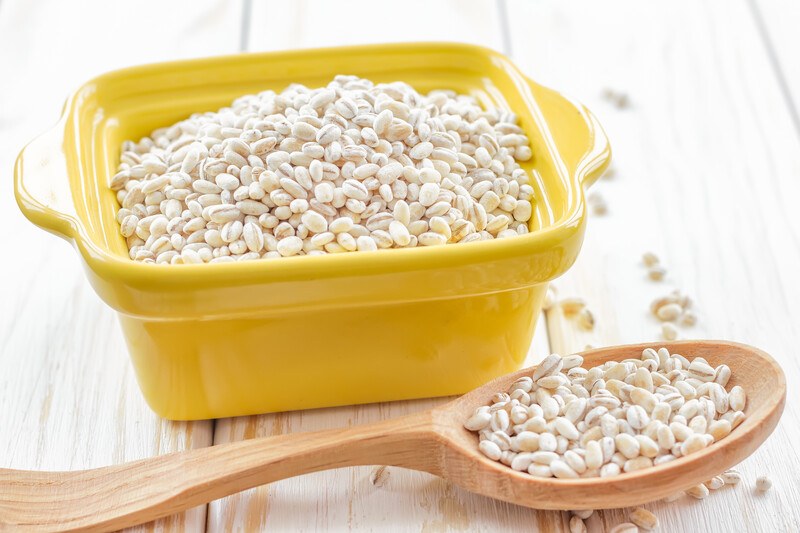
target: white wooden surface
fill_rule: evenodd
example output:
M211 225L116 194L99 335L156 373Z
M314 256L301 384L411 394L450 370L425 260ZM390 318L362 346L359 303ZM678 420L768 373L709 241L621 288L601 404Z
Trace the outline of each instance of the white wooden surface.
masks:
M0 428L0 466L13 468L78 469L127 461L177 450L211 445L213 422L173 423L159 419L150 411L139 392L114 313L98 299L86 281L74 252L63 242L33 226L21 215L14 201L11 176L14 159L23 144L55 122L68 93L84 81L107 70L144 62L237 51L238 46L239 10L217 0L171 0L170 12L164 13L164 3L156 0L132 3L1 0L0 5L0 189L0 223L5 229L0 257ZM204 531L206 519L205 505L192 511L149 526L149 530ZM160 11L164 16L148 15Z
M775 78L782 90L788 103L787 110L791 117L796 130L800 133L800 53L798 49L797 29L800 25L800 3L795 0L748 0L749 6L760 36L764 51L774 65Z
M701 321L684 336L730 338L762 346L780 360L792 383L800 378L800 368L793 352L798 343L800 226L792 203L800 194L800 133L793 122L790 103L798 101L796 9L787 11L769 0L615 2L507 0L505 17L495 2L477 0L391 3L256 0L242 32L241 3L219 0L119 3L0 0L0 176L0 224L9 228L0 251L0 421L0 467L70 469L109 464L160 453L250 437L357 424L419 410L438 402L433 400L321 410L187 424L164 422L151 413L140 396L113 313L101 304L84 279L72 249L24 221L14 204L9 173L20 146L55 120L67 91L91 76L112 68L150 61L233 52L243 43L249 51L402 40L459 40L507 50L530 76L582 100L601 118L615 147L615 175L595 186L609 205L609 214L592 218L579 262L557 284L561 295L583 295L598 319L594 333L582 333L555 311L540 323L531 356L594 345L657 339L659 326L646 315L651 298L677 286L696 299ZM432 476L390 468L373 484L374 468L364 467L320 473L285 481L227 498L147 528L181 531L234 530L567 531L567 514L538 512L470 495ZM742 487L720 491L704 502L683 501L650 506L662 520L662 531L800 531L800 463L795 444L800 436L797 390L790 387L787 412L771 440L740 468L748 479ZM660 285L646 280L638 259L646 249L660 253L670 272ZM622 511L598 513L587 522L591 531L605 531L623 519ZM753 479L764 472L774 478L774 491L758 497L751 489ZM605 88L628 94L631 106L620 110L602 97Z
M763 347L779 360L792 383L800 374L796 353L800 315L794 304L800 296L800 284L794 274L800 262L800 226L791 203L800 190L800 144L746 2L730 1L711 2L673 1L656 4L631 1L608 3L563 3L554 11L546 3L511 2L514 50L541 51L518 57L521 67L543 83L563 89L586 103L600 117L615 148L615 177L600 181L596 190L608 201L609 215L592 218L580 259L559 284L562 294L580 294L587 298L599 321L593 336L562 334L555 316L549 320L553 351L579 349L587 342L599 345L657 339L659 325L646 313L650 300L677 287L696 299L700 319L697 327L685 330L684 337L733 339ZM714 494L700 504L688 498L672 504L649 506L661 518L664 531L800 531L800 513L788 503L800 500L800 463L791 443L800 433L797 389L790 386L786 412L773 437L740 468L748 481L743 487ZM662 284L646 281L639 257L648 249L660 254L670 273ZM762 497L751 491L754 478L762 473L772 476L776 490ZM606 87L628 94L630 108L619 110L602 97ZM589 521L593 531L620 520L622 513L605 513Z

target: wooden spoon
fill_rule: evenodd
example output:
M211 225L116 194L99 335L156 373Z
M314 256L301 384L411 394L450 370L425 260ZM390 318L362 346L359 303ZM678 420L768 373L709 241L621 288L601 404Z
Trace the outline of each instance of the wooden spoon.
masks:
M713 366L726 363L733 373L729 386L741 384L747 392L746 420L724 439L699 452L659 466L614 477L568 480L535 478L488 459L477 451L478 436L464 429L462 423L495 392L504 391L516 378L533 373L530 368L506 375L440 407L409 416L351 428L267 437L174 453L114 466L74 472L43 472L0 469L0 524L20 529L53 530L115 530L160 518L240 491L285 478L322 470L356 465L389 464L439 475L466 490L521 505L541 509L594 509L632 506L656 500L706 480L741 462L765 440L777 424L785 403L785 376L776 362L766 353L750 346L722 341L689 341L610 347L583 352L586 368L606 361L640 357L643 348L665 346L673 353L705 357Z

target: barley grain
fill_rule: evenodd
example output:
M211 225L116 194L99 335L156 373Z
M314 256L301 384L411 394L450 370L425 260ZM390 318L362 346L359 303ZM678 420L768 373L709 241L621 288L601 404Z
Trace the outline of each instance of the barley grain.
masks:
M666 275L666 269L658 265L654 265L648 269L648 276L651 280L655 281L659 281L663 280Z
M647 252L643 254L642 259L643 264L647 267L651 267L656 265L659 263L659 259L657 255L651 252Z
M661 333L664 340L671 341L677 339L678 335L678 330L672 323L666 322L662 324Z
M627 522L616 525L608 533L638 533L639 529L635 524Z
M390 475L390 469L386 466L379 466L374 468L370 474L370 481L374 486L379 487L384 486L387 482Z
M743 411L746 405L746 395L744 389L740 386L737 385L732 388L729 394L729 406L731 410L738 411Z
M705 485L701 483L690 488L685 491L686 494L696 499L705 499L709 494L709 489Z
M681 314L683 310L679 304L675 303L669 303L658 308L656 314L659 319L663 321L673 321L677 319Z
M566 316L570 316L578 314L586 305L585 301L579 298L565 298L560 301L559 304L563 312Z
M497 444L493 442L488 440L484 440L479 443L479 447L480 451L490 459L495 460L499 460L501 455L501 450Z
M632 523L645 530L649 531L658 527L658 519L653 513L641 507L638 507L629 513L629 518Z
M578 313L577 320L578 318L578 323L582 329L589 331L593 329L595 324L595 320L593 315L588 308L582 308Z
M583 520L578 516L571 516L569 523L569 529L570 533L587 533L587 528Z
M741 481L741 474L737 471L732 469L725 472L720 476L726 485L738 485Z

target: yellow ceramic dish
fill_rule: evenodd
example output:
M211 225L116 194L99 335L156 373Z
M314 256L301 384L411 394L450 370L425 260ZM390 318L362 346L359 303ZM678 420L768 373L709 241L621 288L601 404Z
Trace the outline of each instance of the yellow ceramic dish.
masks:
M150 65L112 72L89 81L67 100L60 123L24 148L15 167L15 192L20 209L33 223L70 241L78 250L89 279L100 298L117 311L143 394L155 412L169 419L197 419L329 406L457 394L519 367L527 353L548 281L562 274L573 263L581 245L586 219L584 189L598 178L609 162L610 148L595 118L583 107L529 80L505 57L488 49L458 44L422 43L354 47L243 55ZM422 92L441 87L475 95L485 106L501 106L515 110L532 144L535 158L524 167L532 173L536 199L530 233L519 237L460 245L206 265L148 265L130 261L115 218L117 201L107 185L118 163L120 141L138 138L196 112L216 110L241 95L268 89L281 90L294 81L318 87L340 73L356 74L379 82L403 80Z

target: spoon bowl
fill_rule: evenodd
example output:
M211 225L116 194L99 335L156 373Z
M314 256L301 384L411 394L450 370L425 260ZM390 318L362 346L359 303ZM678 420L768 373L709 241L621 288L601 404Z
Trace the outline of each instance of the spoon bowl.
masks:
M463 422L495 392L504 391L518 378L532 375L532 367L498 378L435 410L435 415L445 418L437 425L450 441L443 472L434 472L470 491L528 507L558 510L615 508L633 506L661 499L681 490L706 481L739 463L756 450L775 428L783 410L786 392L785 377L780 367L768 354L751 346L725 341L680 341L676 342L640 344L601 348L583 352L585 369L611 360L638 359L645 348L657 349L664 346L672 353L679 353L689 358L703 357L714 367L724 363L731 368L732 376L726 388L741 384L747 394L746 419L726 437L702 450L660 465L616 476L574 479L536 478L489 459L479 452L477 434L463 428Z
M724 341L685 341L608 347L582 352L587 369L609 360L638 359L645 348L665 347L672 353L704 358L712 365L727 364L733 373L728 386L741 385L747 393L746 418L731 434L703 450L664 464L614 477L575 479L536 478L484 457L478 450L478 435L463 428L463 423L496 392L505 391L517 378L532 374L533 367L500 377L440 407L416 414L357 427L267 437L174 453L119 465L74 472L43 472L0 469L0 529L10 525L16 530L115 530L154 520L255 486L311 472L347 466L381 464L427 471L472 492L537 509L596 509L626 507L656 500L707 480L744 460L769 436L779 420L785 403L786 385L783 371L768 354L750 346Z

